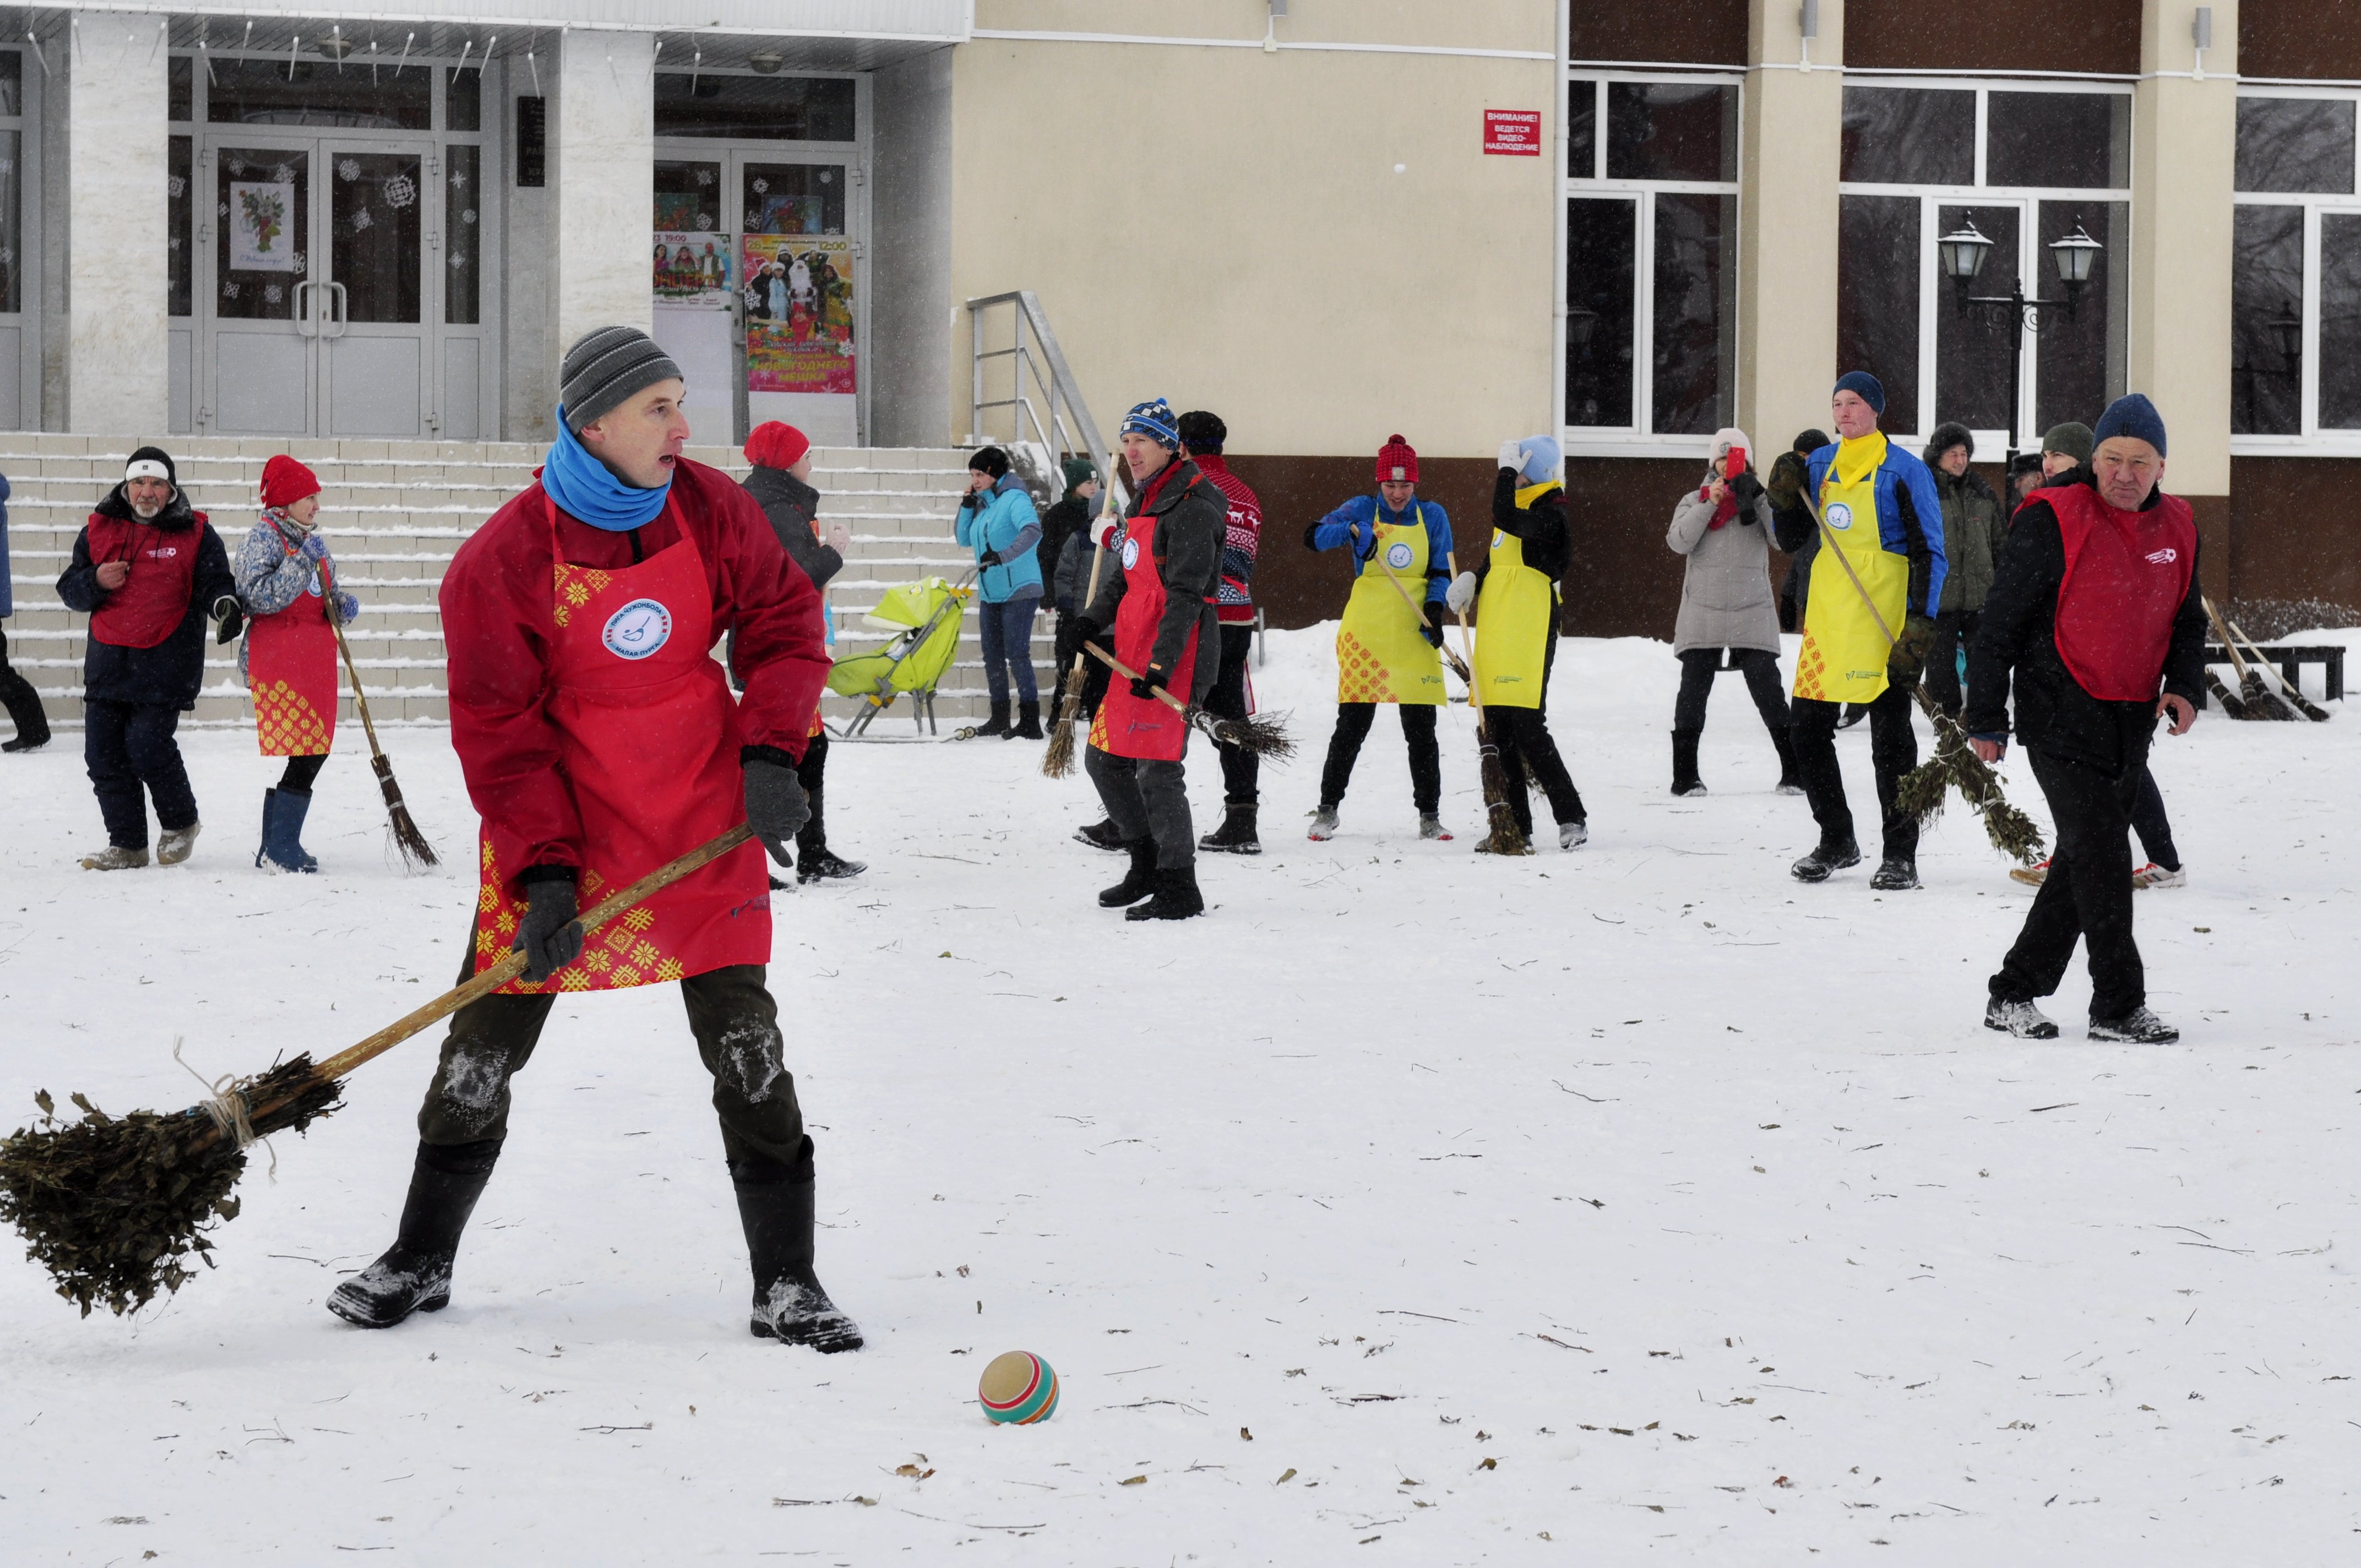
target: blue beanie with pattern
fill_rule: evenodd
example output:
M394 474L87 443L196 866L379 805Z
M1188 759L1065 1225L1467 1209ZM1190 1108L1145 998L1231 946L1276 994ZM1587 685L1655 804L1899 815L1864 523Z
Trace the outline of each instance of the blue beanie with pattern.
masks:
M1128 412L1121 427L1123 433L1137 432L1145 434L1168 448L1177 450L1180 443L1176 419L1167 400L1159 397L1135 405Z

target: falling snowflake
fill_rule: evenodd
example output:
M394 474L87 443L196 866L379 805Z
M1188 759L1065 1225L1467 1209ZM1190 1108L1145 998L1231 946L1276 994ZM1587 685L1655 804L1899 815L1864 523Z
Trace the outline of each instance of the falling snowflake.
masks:
M463 224L472 225L478 222L478 213L474 208L464 209L461 214Z
M280 285L274 283L266 286L263 292L265 302L273 305L280 303L283 298L283 291Z
M384 183L383 192L390 207L397 211L406 209L413 203L417 195L417 186L407 175L397 175Z
M221 287L222 297L226 300L235 300L239 297L240 286L236 281L225 281Z
M758 178L752 182L752 189L759 194L767 192L770 184L767 179Z
M271 172L271 177L274 182L282 183L291 183L295 178L291 165L282 164L275 167Z
M339 179L347 183L358 180L361 170L357 159L350 158L340 159L335 169Z
M171 199L178 200L187 194L188 183L184 177L174 175L168 180L168 193ZM0 161L0 172L5 172L5 163Z
M365 231L373 226L373 215L368 208L362 208L354 214L351 220L352 228L356 232Z
M713 170L701 168L697 170L695 177L696 183L701 187L710 187L715 181L715 175Z

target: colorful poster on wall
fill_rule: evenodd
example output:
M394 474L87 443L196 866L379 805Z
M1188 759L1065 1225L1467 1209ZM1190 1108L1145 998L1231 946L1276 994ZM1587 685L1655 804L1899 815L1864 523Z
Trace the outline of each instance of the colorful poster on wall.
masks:
M745 309L748 387L750 392L851 394L856 390L856 351L853 324L853 248L850 240L748 234L742 239L741 292Z
M731 301L730 236L716 231L658 231L654 233L653 291L656 300L668 303L727 307Z
M302 246L301 237L288 233L296 207L294 182L232 181L229 186L230 267L232 270L292 272L297 269L296 256Z

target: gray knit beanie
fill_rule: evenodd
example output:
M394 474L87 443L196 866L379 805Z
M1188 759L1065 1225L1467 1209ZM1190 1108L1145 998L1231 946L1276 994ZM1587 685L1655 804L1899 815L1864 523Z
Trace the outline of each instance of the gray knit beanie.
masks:
M561 364L560 400L567 427L576 433L644 389L661 380L684 378L680 367L647 334L625 325L593 330L578 340L566 353Z

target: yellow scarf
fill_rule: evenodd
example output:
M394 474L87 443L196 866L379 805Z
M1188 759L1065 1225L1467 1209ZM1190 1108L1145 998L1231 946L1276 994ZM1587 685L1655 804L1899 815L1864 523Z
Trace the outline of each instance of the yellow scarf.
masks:
M1888 444L1883 433L1874 429L1866 435L1840 441L1831 469L1838 483L1841 485L1858 484L1875 472L1883 464L1887 455Z

